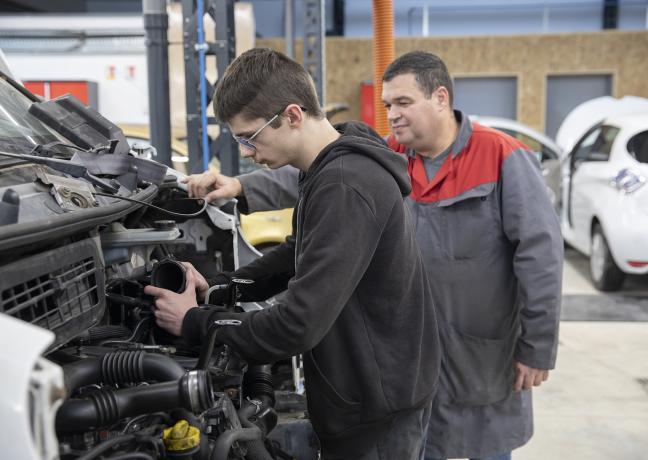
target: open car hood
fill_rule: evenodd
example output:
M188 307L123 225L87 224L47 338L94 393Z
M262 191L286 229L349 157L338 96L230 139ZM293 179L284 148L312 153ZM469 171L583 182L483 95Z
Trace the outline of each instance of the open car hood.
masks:
M584 102L573 109L564 120L559 129L556 136L556 142L563 150L566 153L570 152L576 143L588 129L610 116L625 115L637 113L648 112L648 99L635 96L626 96L620 99L609 96L604 96Z

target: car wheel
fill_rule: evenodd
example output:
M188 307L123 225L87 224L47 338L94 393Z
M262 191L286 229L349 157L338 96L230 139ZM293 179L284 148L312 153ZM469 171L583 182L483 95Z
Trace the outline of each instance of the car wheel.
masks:
M600 225L596 225L593 231L591 242L590 261L590 274L594 284L597 289L603 291L614 291L619 289L623 283L625 275L616 264L613 259L604 234Z

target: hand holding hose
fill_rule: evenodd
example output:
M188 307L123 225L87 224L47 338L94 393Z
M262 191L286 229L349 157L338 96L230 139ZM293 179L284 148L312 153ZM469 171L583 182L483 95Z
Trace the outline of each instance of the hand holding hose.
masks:
M186 314L190 309L198 306L196 296L196 290L197 282L195 273L195 269L186 271L186 288L183 292L179 294L169 290L149 285L144 288L144 293L156 297L154 313L157 325L163 329L176 336L181 336L182 326L183 321ZM201 275L202 281L199 283L206 282Z

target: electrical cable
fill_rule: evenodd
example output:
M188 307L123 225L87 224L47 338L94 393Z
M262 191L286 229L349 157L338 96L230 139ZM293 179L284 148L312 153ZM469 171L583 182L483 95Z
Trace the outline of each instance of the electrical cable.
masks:
M143 201L112 194L97 192L92 192L93 195L114 198L136 203L155 209L159 211L173 216L180 217L195 217L199 215L205 211L209 203L203 199L194 199L197 201L203 201L203 205L199 211L190 214L178 213L171 211L165 209L151 204Z
M110 345L115 344L125 344L130 343L136 338L140 328L143 324L151 320L151 317L147 317L139 321L130 337L124 340L112 340L101 342L100 345L104 346L110 344Z

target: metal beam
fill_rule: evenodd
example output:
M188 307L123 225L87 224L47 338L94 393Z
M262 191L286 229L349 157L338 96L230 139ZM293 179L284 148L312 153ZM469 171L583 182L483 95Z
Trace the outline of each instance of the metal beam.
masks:
M326 104L326 99L325 58L325 19L324 0L304 0L304 16L303 27L304 33L303 46L304 58L303 60L304 66L314 80L316 89L321 107Z
M157 161L168 166L172 166L171 153L169 76L168 67L168 42L167 38L168 22L165 0L143 0L144 21L146 33L147 63L149 107L149 121L150 141L157 151Z
M295 39L294 24L294 0L284 0L284 27L285 49L285 54L289 57L294 59L294 43Z
M212 117L207 118L207 113L202 113L199 88L202 79L206 79L205 75L200 74L199 58L197 37L198 19L198 12L196 0L182 0L183 22L183 33L185 76L185 86L187 122L187 142L189 153L189 173L197 173L203 171L202 137L202 117L206 117L208 125L218 124L220 128L220 135L214 140L208 139L208 149L211 157L216 156L220 159L222 173L229 175L234 175L238 174L239 155L238 148L226 124L217 123ZM206 13L214 19L216 42L205 42L206 55L216 55L216 65L219 77L223 75L225 69L234 58L235 53L234 0L205 0L202 21ZM210 103L217 81L213 83L206 81L206 85L208 93L207 103Z
M222 77L228 65L234 60L236 53L234 11L234 0L212 0L209 12L214 19L216 26L216 34L215 53L218 78ZM221 170L225 175L232 176L239 175L239 152L238 145L232 136L228 126L224 123L218 123L220 130L218 138L211 143L210 150L212 157L218 155L221 165Z

